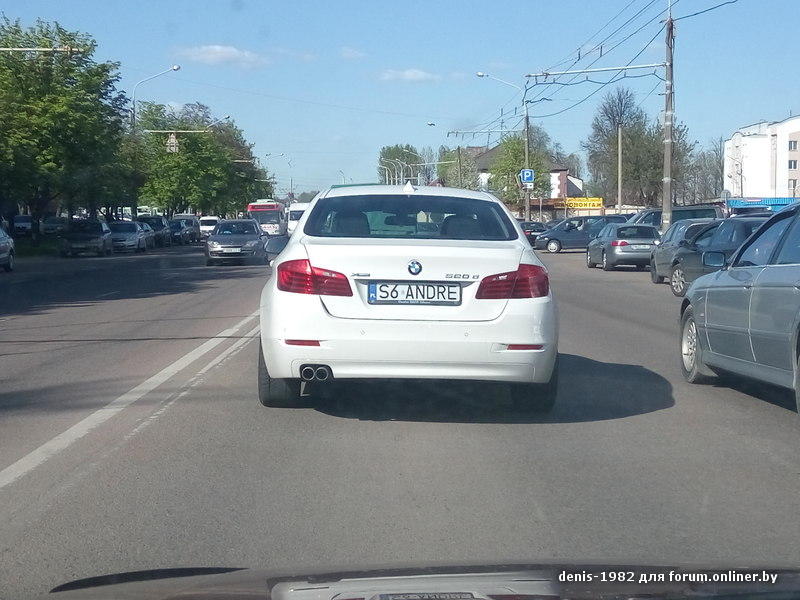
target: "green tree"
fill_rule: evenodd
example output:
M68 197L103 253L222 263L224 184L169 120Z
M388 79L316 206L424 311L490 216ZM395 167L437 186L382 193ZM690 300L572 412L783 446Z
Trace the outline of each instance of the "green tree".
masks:
M380 181L386 182L386 170L381 165L388 168L392 178L397 171L398 175L402 170L402 181L406 181L410 176L416 183L418 175L421 173L421 167L416 164L423 162L420 158L419 152L413 145L407 144L396 144L382 147L379 153L377 173ZM408 166L403 166L397 163L403 163Z
M524 209L524 192L519 182L519 173L525 166L524 136L513 135L506 138L501 142L498 153L491 165L490 170L491 175L490 188L510 205ZM531 147L529 152L530 166L536 173L534 186L530 193L532 198L548 198L550 194L550 182L549 173L551 166L551 159L548 153L549 138L545 139L540 137L537 146Z
M460 152L460 158L458 148L452 149L444 146L440 146L438 154L437 167L437 177L445 186L456 187L461 187L467 189L477 189L478 185L478 171L474 156L462 149Z
M2 17L0 21L0 45L15 47L71 47L77 50L73 53L0 53L0 178L3 182L2 192L7 204L24 207L34 217L34 232L40 217L62 204L71 206L79 202L101 203L112 191L118 174L115 167L123 130L125 96L116 89L119 64L111 62L97 62L93 59L96 43L89 35L64 29L58 24L39 20L27 29L19 22Z

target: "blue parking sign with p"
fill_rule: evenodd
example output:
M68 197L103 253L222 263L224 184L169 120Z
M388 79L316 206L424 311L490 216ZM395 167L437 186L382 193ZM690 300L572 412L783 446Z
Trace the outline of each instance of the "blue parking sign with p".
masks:
M519 173L519 178L522 183L534 183L535 173L533 169L522 169Z

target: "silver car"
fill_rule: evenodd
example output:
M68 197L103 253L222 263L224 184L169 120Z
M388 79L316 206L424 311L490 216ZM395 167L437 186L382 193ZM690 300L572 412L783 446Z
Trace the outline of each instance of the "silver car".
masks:
M798 365L800 318L800 203L796 203L777 213L752 234L732 256L730 263L726 264L724 252L704 251L702 258L704 265L721 269L697 279L688 290L681 307L679 345L682 372L687 381L697 384L724 370L794 390L796 398L800 399Z
M588 268L593 268L599 264L605 271L609 271L620 265L631 265L641 269L650 263L651 254L654 247L654 242L659 239L659 233L655 227L647 225L638 225L626 223L610 223L601 229L597 235L587 246L586 263Z

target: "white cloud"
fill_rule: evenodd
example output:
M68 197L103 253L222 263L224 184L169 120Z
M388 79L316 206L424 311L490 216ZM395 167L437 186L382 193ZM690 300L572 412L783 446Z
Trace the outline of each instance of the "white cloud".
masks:
M245 68L252 68L262 66L268 64L269 60L265 57L254 52L237 48L233 46L223 45L204 45L180 49L178 54L185 59L196 62L209 65L232 65Z
M355 60L363 58L367 55L363 52L350 46L345 46L341 48L340 53L341 57L346 60Z
M431 73L420 69L411 68L403 70L394 70L390 69L386 70L381 74L380 79L386 81L396 81L419 82L436 81L441 79L440 75Z
M453 80L463 80L467 77L466 73L459 71L454 71L450 73L449 74L449 78Z
M275 54L306 62L310 62L316 59L317 57L314 53L307 51L302 51L280 47L271 49Z

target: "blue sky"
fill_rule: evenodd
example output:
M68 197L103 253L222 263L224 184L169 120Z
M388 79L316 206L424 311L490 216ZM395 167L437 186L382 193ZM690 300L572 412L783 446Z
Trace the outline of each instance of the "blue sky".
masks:
M446 132L470 128L498 117L501 105L511 112L503 125L514 125L513 111L520 99L513 88L474 75L479 70L522 85L524 73L542 70L593 46L642 9L642 13L606 42L602 58L597 51L580 60L578 68L598 58L595 67L623 65L643 49L635 63L663 61L663 33L648 45L661 26L658 18L609 53L610 47L665 9L667 0L450 1L412 0L394 3L356 0L273 2L262 0L230 0L46 1L7 1L3 12L28 24L38 17L90 33L99 41L98 58L120 61L123 78L120 88L130 91L135 82L178 62L182 70L141 85L137 98L177 103L198 101L210 105L216 116L231 115L255 144L257 156L285 154L264 159L284 190L292 178L296 191L315 189L340 181L339 169L355 181L375 181L376 156L381 145L406 142L419 146L460 143ZM796 43L800 35L800 2L796 0L741 0L676 24L676 117L688 125L693 138L703 142L761 119L778 120L800 112L800 73ZM533 119L568 151L577 151L588 134L592 114L609 85L582 104L557 116ZM553 99L533 106L535 117L565 108L597 88L588 83L544 91L543 96ZM663 85L653 76L626 81L639 95L647 112L656 116L663 103ZM675 18L719 4L722 0L673 0ZM486 135L461 141L465 145L485 144ZM620 16L593 38L588 39L620 10Z

